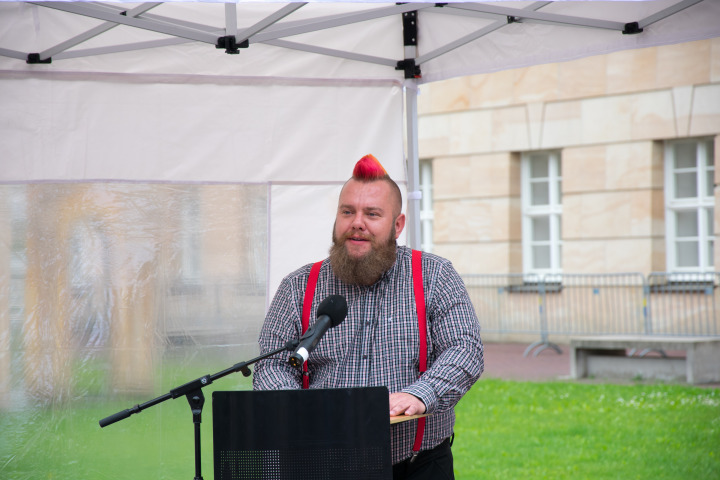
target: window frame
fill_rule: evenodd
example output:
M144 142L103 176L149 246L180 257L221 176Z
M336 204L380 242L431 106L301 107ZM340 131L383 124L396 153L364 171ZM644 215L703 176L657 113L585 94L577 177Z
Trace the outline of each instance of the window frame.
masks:
M714 184L714 145L712 136L677 140L669 140L664 142L664 173L666 256L666 271L686 274L691 273L699 274L713 272L714 268L713 248L717 248L714 244L714 234L711 230L713 226L715 201L713 187L711 192L706 192L706 187ZM676 172L687 173L694 170L696 175L697 196L693 197L676 198L676 187L675 176ZM678 238L687 238L688 242L696 241L698 245L697 256L699 266L679 266L677 251ZM695 166L691 168L675 168L675 146L682 144L695 144ZM678 234L678 220L676 215L680 212L696 212L698 234L694 236L682 237ZM712 160L713 164L709 165L708 160ZM710 243L714 245L709 249Z
M562 214L562 168L560 151L551 150L547 151L535 151L523 153L521 157L521 193L522 215L522 261L524 275L530 275L549 276L562 274L562 234L561 230ZM545 155L548 160L548 177L537 177L541 179L546 178L548 185L549 203L545 205L532 205L531 200L531 185L536 179L531 178L531 162L536 155ZM541 242L534 241L532 237L532 220L541 217L549 217L549 240ZM546 245L550 247L550 264L548 268L536 268L532 247Z

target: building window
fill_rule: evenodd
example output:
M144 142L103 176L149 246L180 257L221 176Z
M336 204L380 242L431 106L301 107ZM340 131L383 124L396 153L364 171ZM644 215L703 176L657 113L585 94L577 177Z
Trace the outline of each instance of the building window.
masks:
M665 143L665 176L667 263L667 270L673 272L713 272L714 223L714 147L712 139L696 139L670 142Z
M523 257L523 270L525 274L561 274L561 254L562 250L561 229L562 204L561 187L561 165L559 152L535 152L522 155L522 204L523 216L522 235Z
M432 252L433 248L433 199L432 184L433 180L432 171L432 160L421 160L419 167L419 185L422 196L420 204L421 240L421 250L428 252Z

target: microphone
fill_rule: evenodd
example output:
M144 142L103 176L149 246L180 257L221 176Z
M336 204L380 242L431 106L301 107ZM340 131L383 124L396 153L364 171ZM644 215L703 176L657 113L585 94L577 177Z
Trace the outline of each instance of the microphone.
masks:
M316 321L305 333L301 338L298 346L290 357L288 361L293 367L301 367L304 362L308 359L309 355L315 348L324 334L328 329L336 326L342 322L347 315L347 304L345 298L340 295L330 295L321 302L318 308Z

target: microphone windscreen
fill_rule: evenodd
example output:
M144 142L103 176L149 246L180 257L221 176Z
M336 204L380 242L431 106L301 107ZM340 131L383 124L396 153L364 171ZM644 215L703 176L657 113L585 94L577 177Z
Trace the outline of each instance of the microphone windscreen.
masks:
M331 326L334 327L341 323L347 315L348 309L345 297L341 295L330 295L323 300L320 304L317 311L317 316L326 315L331 319Z

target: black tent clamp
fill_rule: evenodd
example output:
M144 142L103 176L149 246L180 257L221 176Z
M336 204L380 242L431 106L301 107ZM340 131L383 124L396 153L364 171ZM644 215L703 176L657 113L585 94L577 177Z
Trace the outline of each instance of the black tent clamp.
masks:
M418 44L417 11L409 11L402 14L403 28L403 43L405 47L417 46ZM415 58L410 58L398 61L395 70L404 70L404 79L416 79L422 77L420 66L416 64Z
M242 42L238 44L235 36L233 35L226 36L219 37L216 44L216 49L225 49L225 53L230 54L239 54L239 48L249 48L249 42L247 39Z
M398 61L395 70L404 70L404 78L409 79L417 78L421 78L421 70L419 66L415 64L415 59L407 59Z
M621 34L638 34L643 32L643 28L640 28L638 22L632 22L625 24L625 27Z
M50 64L52 63L52 59L53 58L49 57L46 59L41 59L40 54L38 53L29 53L27 56L26 63L29 64Z

